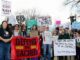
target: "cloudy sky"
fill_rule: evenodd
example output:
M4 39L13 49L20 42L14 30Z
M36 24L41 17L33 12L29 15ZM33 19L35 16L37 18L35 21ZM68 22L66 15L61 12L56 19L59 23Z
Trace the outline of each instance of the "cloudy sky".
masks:
M33 8L38 10L41 15L50 15L52 18L53 23L55 20L61 20L63 23L69 20L66 18L68 18L70 14L71 13L69 8L64 6L63 4L64 0L10 0L12 5L12 14L13 14L17 11L25 10L26 8L26 10L29 9L33 9ZM1 7L1 6L0 5L0 7Z

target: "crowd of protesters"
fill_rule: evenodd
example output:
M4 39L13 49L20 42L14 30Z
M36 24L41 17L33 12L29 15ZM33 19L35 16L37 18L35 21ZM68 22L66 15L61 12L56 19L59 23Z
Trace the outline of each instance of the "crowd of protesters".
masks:
M37 57L29 59L25 58L27 59L20 59L23 60L54 60L54 52L51 53L51 50L55 50L51 48L53 48L53 44L52 37L53 35L54 39L75 39L77 43L76 49L77 55L75 56L74 57L75 60L80 60L80 43L78 43L78 42L80 38L80 30L74 29L75 30L70 30L67 26L67 28L60 27L56 27L52 32L49 30L49 26L45 26L44 29L44 31L39 31L38 26L36 26L34 25L31 29L29 35L27 32L27 26L24 24L21 25L21 26L17 24L16 23L13 27L10 23L9 25L7 21L3 21L0 29L0 60L10 60L11 59L10 56L10 42L12 38L12 37L17 36L30 37L30 38L35 37L39 37L40 38L39 41L41 49L41 57ZM59 55L58 60L68 60L67 57L67 56L62 57L64 56L60 56ZM52 53L52 57L51 55Z

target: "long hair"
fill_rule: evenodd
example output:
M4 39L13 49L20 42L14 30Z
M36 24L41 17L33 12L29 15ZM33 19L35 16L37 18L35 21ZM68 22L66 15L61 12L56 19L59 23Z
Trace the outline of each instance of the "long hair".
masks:
M3 28L3 23L6 22L7 26L5 30L8 30L9 26L8 28L8 22L7 21L3 21L1 25L2 30Z
M7 24L7 26L5 30L9 32L10 34L11 35L12 35L12 31L10 29L7 21L3 21L1 25L2 30L3 28L3 23L6 22Z
M24 27L26 32L27 30L27 26L23 24L22 26L21 24L21 31L24 30Z
M20 27L19 24L15 24L13 27L13 30L15 30L15 27L18 26L18 29Z
M31 29L32 31L34 26L36 27L35 30L39 30L38 29L36 25L33 25Z

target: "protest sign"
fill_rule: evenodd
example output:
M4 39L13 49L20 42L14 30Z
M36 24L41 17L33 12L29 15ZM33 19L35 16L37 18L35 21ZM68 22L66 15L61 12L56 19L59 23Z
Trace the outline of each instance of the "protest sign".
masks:
M11 1L3 0L2 1L2 14L6 16L10 15L11 11Z
M72 56L76 55L76 44L75 39L65 39L61 40L55 40L54 43L54 56Z
M71 27L73 28L71 29L78 29L79 31L80 27L80 22L75 21L76 22L73 22Z
M36 19L29 19L31 20L26 20L26 22L27 28L31 28L35 25L37 25L37 23Z
M18 36L19 37L15 37L12 39L11 46L11 59L18 59L16 60L23 58L32 58L40 56L40 49L38 41L38 38L37 37L33 38L25 38Z
M47 16L45 16L37 18L38 27L39 26L50 25L52 24L51 17Z
M61 23L60 19L59 21L58 19L56 22L56 25L60 25Z

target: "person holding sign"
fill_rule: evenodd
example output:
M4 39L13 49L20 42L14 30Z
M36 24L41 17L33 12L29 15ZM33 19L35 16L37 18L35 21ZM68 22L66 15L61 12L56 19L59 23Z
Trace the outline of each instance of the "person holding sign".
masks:
M65 29L63 29L59 31L59 35L58 39L60 40L65 39L70 39L70 35L68 30L70 29L67 28ZM59 60L67 60L69 58L66 56L62 57L64 56L59 56Z
M46 25L45 30L42 35L43 37L43 50L44 60L46 60L47 56L48 58L48 60L51 60L51 49L52 41L51 37L52 39L52 34L49 30L49 27L47 26ZM47 53L46 54L46 52L47 52Z
M57 39L58 41L58 32L55 30L53 30L52 35L52 49L53 59L56 60L57 60L58 57L56 56L54 56L54 43Z
M0 60L10 60L10 42L12 38L12 32L9 30L7 21L3 21L0 29Z
M38 27L34 25L31 30L30 33L30 37L39 37L39 32L37 28Z
M77 41L77 45L76 49L77 53L76 51L77 55L76 53L76 59L79 60L80 60L80 31L77 31L76 33L76 37L75 38Z
M25 24L22 24L21 29L21 36L26 37L28 37L27 30Z
M38 27L34 25L31 30L30 32L30 36L31 38L34 37L39 37L39 33L37 28ZM34 57L36 58L32 58L32 60L38 60L38 57Z

